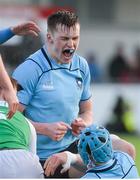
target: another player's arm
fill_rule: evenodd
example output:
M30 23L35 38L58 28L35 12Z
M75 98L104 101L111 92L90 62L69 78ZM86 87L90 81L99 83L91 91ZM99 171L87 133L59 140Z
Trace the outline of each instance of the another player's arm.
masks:
M1 30L0 31L0 44L4 43L5 42L11 38L16 35L20 36L29 35L38 36L40 31L40 29L36 23L31 21L27 21L29 22L22 23L18 25L11 27Z
M39 27L35 22L31 21L27 21L27 22L19 24L10 28L14 35L22 36L26 35L30 35L37 36L39 35L40 29Z
M63 173L67 171L68 169L69 171L69 176L72 177L80 177L85 173L86 169L85 165L84 165L82 160L79 154L74 154L68 151L63 151L65 152L58 153L53 155L47 159L44 165L44 171L47 177L48 176L53 175L58 166L62 165L63 169L62 167L61 173Z
M136 156L136 151L135 146L131 143L123 139L116 135L112 134L110 136L112 140L113 149L116 150L118 150L124 152L128 154L135 160Z
M7 101L9 106L9 111L7 115L7 118L10 119L16 111L18 107L18 98L17 98L15 90L14 90L11 82L7 72L4 66L3 62L1 58L1 55L0 58L0 88L1 88L3 93L0 95L4 98L3 99Z

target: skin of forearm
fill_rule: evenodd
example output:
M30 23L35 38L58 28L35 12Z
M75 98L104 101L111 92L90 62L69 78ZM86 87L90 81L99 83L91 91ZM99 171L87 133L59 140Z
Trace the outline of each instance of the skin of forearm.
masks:
M38 134L47 135L47 128L46 127L47 123L45 123L35 122L30 120L30 121L34 126L36 130L36 131Z
M93 115L92 111L86 111L85 113L81 113L80 112L79 117L83 119L87 126L91 125L93 122Z
M81 102L80 104L80 108L79 117L83 119L86 125L87 126L91 125L93 122L93 111L91 110L93 110L92 106L93 108L92 101L90 98L89 100L88 100L85 102Z
M87 170L86 165L85 166L79 154L77 154L77 161L73 164L72 165L72 166L81 171L86 170L86 168Z
M87 169L87 168L84 164L79 154L77 154L77 161L73 164L72 164L70 169L69 170L69 175L71 178L75 178L75 177L79 178L83 176L85 173Z
M44 126L44 123L35 122L29 119L28 119L32 124L35 128L37 133L40 134L45 134L43 133L44 131L46 136L46 126ZM25 105L24 107L21 103L18 108L19 111L22 112L25 110ZM45 122L45 124L46 124L46 123Z
M2 61L1 56L0 57L0 70L1 68L0 73L0 78L1 76L0 81L0 87L7 89L12 89L13 88L9 77L8 74L5 69L4 65Z

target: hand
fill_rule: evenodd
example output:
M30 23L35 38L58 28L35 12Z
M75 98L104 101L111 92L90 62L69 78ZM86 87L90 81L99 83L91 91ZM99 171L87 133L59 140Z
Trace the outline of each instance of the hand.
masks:
M58 166L65 164L67 160L67 154L64 152L60 153L58 153L53 155L46 160L44 166L44 172L46 176L53 176L55 172L55 170L56 170ZM62 171L61 173L63 173Z
M58 122L54 123L48 123L46 124L46 128L45 133L46 133L45 135L49 136L52 140L59 141L63 138L66 133L67 133L68 129L71 129L70 125L66 123L62 122Z
M7 115L8 120L9 119L12 118L12 117L15 113L17 111L18 107L19 104L18 99L16 95L14 90L12 89L8 89L4 88L3 90L2 88L1 94L2 98L6 101L8 102L9 107L9 111Z
M81 130L85 128L86 126L86 124L82 118L78 118L74 120L71 125L72 129L72 134L76 136L78 136L80 134Z
M40 28L37 26L35 22L29 21L28 22L17 25L18 26L11 27L11 31L12 30L14 34L18 35L22 35L20 36L25 35L29 35L38 36L39 32L40 32Z

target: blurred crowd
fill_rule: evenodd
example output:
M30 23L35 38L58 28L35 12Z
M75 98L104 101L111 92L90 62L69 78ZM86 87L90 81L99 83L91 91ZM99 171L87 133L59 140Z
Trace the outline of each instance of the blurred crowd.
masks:
M131 103L125 98L121 95L120 94L117 98L116 96L116 101L113 107L112 108L112 112L109 120L107 124L106 123L106 128L112 132L123 133L136 134L136 128L134 118L133 108Z
M91 83L109 82L116 83L140 83L140 46L136 46L134 49L133 58L131 59L128 58L127 54L125 54L125 45L124 47L123 43L119 43L115 48L115 50L113 54L107 61L106 67L101 67L98 60L96 56L93 52L89 52L86 56L86 58L88 62L91 75Z

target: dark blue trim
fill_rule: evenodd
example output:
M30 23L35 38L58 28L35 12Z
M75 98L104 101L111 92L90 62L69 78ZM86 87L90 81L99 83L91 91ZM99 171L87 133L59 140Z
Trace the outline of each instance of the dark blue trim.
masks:
M27 60L30 60L37 64L40 68L43 73L43 70L39 63L38 63L34 60L30 58L27 58Z
M69 68L59 67L61 68L53 68L50 60L47 54L44 49L45 48L41 48L41 50L44 56L48 62L51 68L51 70L57 70L62 69L66 69L70 71L74 71L79 70L85 75L85 74L82 70L78 68L74 69L71 69L72 65L72 61ZM79 59L79 65L80 65L80 57ZM48 70L49 71L44 71L46 72L50 71ZM80 66L79 66L79 67L80 67Z
M96 173L95 173L98 178L101 179L101 177Z
M67 68L53 68L55 69L50 69L46 71L42 72L43 73L39 76L39 80L43 74L48 72L51 71L56 70L63 69L71 71L75 71L79 70L83 73L80 69L76 68L78 69L71 70ZM84 101L86 100L81 100ZM89 96L89 98L90 98L90 97Z
M80 103L82 101L86 101L90 99L92 96L92 94L90 97L86 99L80 100Z
M115 159L115 160L111 166L104 169L97 170L95 169L91 169L86 172L87 173L98 173L107 171L111 169L116 165L117 161L117 159Z
M31 58L27 58L27 60L30 60L37 64L40 68L42 72L42 73L38 78L38 82L43 74L48 72L52 70L56 70L63 69L71 71L78 71L78 70L82 73L83 73L84 76L85 74L80 68L72 69L71 70L72 64L73 63L71 63L69 68L60 67L58 68L53 68L50 60L47 54L43 48L41 48L41 50L45 58L50 66L51 69L47 70L48 71L43 71L43 70L39 63L38 63L34 60ZM87 99L81 101L85 101L89 99L90 97ZM80 57L79 59L79 66L80 64Z
M47 54L43 48L41 48L41 50L44 56L48 62L52 70L52 65L50 60Z
M21 102L18 102L21 104L25 106L26 106L28 105Z
M133 167L136 165L132 165L128 171L122 178L122 179L126 177L132 168Z
M70 64L69 70L71 71L72 65L72 61Z

